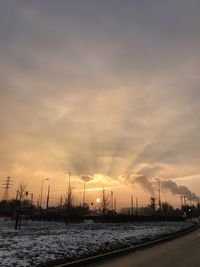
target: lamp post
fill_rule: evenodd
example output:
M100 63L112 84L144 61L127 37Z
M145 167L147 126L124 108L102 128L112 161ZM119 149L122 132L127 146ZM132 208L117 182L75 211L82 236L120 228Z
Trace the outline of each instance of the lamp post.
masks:
M50 188L50 184L48 187L47 199L46 204L46 209L47 211L49 206L49 202Z
M84 181L84 185L83 196L83 207L85 203L85 185L86 183Z
M49 180L49 178L46 178L42 180L41 192L40 199L40 207L42 210L42 200L43 190L43 186L45 181Z
M133 217L133 195L131 195L131 214Z
M114 207L113 203L114 195L113 191L110 192L111 196L111 203L110 208L111 206L111 210L112 212Z

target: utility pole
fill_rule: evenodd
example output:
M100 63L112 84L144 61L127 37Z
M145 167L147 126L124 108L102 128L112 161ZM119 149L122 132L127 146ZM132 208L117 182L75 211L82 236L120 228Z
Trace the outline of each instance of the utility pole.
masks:
M114 198L114 210L116 213L116 198Z
M5 189L4 192L2 199L2 200L7 201L9 200L9 190L11 186L11 181L12 179L9 175L8 177L4 179L3 184L3 188Z
M84 185L83 196L83 207L85 203L85 183L84 181Z
M138 216L138 199L136 197L136 213Z
M61 194L60 203L60 207L62 207L62 196Z
M48 185L48 189L47 198L46 206L46 210L48 210L49 205L49 201L50 189L50 185Z
M113 210L113 205L114 207L113 202L113 191L109 192L111 193L111 203L110 208L111 206L111 210Z
M133 215L133 195L131 195L131 215Z
M33 193L31 193L31 207L33 207Z

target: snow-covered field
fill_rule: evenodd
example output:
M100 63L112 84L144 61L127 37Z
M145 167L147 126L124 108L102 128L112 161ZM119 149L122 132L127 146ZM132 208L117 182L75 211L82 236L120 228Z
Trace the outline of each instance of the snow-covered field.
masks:
M21 231L14 231L14 221L0 221L0 266L4 267L9 266L18 266L22 267L27 266L39 266L43 264L49 267L51 262L64 259L69 260L104 252L153 239L168 233L172 233L182 229L188 228L193 223L187 222L171 222L115 224L87 223L66 225L60 222L22 222Z

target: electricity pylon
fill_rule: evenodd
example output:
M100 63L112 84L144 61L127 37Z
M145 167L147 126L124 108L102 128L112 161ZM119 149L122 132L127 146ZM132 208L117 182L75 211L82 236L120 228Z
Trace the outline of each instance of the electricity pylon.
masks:
M3 188L5 189L4 192L2 199L2 200L7 201L9 200L9 190L11 186L11 181L12 179L9 175L8 177L4 179L3 184Z

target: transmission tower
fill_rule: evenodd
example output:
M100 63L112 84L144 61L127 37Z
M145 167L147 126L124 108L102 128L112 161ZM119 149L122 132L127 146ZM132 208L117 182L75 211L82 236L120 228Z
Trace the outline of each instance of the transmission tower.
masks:
M9 199L9 190L11 186L11 183L12 179L9 175L8 177L4 179L3 184L3 188L5 189L4 192L2 199L3 200L8 201Z

